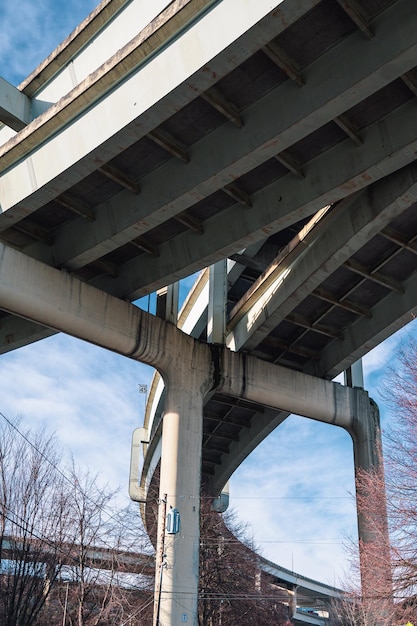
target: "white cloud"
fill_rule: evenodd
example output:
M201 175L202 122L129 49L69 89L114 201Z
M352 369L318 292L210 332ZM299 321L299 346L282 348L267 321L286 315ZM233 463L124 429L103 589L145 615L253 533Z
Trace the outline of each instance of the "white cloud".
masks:
M266 439L248 458L235 473L231 481L231 502L240 519L248 521L254 530L255 540L261 548L265 557L307 576L332 584L340 584L346 577L349 538L357 539L357 524L354 500L354 472L352 443L348 434L339 428L292 415ZM389 419L389 414L384 405L381 391L389 366L393 364L400 345L416 332L417 322L412 322L363 358L365 387L380 406L382 422Z
M356 533L356 522L350 493L353 489L352 445L349 437L342 429L303 418L293 416L267 438L232 477L231 501L240 518L252 525L256 542L261 546L264 556L306 575L332 584L340 578L345 557L342 545L345 535ZM138 383L150 384L152 369L83 342L61 335L57 335L2 356L2 376L0 380L0 409L9 419L22 414L26 427L43 423L51 431L55 431L62 444L71 450L77 463L86 465L114 487L122 485L123 494L127 494L131 432L143 422L144 396L138 393Z
M18 4L12 0L3 0L0 7L0 75L16 86L43 61L98 4L98 0L70 0L64 1L44 0L36 2L29 0L19 0Z
M2 376L0 380L0 411L10 419L22 416L25 427L42 424L51 432L55 432L62 444L72 452L77 463L88 465L91 471L101 473L103 482L109 482L113 488L122 484L127 495L131 432L143 421L144 397L138 393L138 383L150 383L152 369L99 348L62 335L56 335L47 339L2 356Z
M339 428L300 417L292 416L257 448L235 473L231 482L231 502L240 519L248 521L253 528L255 541L260 547L265 557L299 573L332 584L339 584L342 577L346 556L343 545L347 536L356 536L356 520L352 495L354 489L352 444L348 434Z

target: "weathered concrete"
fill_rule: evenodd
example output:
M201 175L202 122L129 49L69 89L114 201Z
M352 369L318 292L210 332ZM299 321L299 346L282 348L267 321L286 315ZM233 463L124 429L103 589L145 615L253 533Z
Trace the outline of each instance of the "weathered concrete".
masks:
M226 325L227 280L227 260L225 259L209 267L209 289L208 310L207 333L207 342L216 344L224 345L225 341Z
M30 99L18 89L0 77L0 122L2 122L14 130L19 131L28 123L30 114Z
M353 436L356 467L371 468L377 461L376 452L379 434L377 413L364 390L350 388L277 366L246 355L231 352L221 346L212 346L199 342L178 330L175 326L141 311L132 305L102 292L70 276L0 244L0 308L154 366L162 373L166 384L166 399L162 438L160 499L181 512L181 529L179 535L164 539L164 512L159 514L158 531L158 548L165 539L164 551L158 549L157 582L161 581L159 610L165 624L179 624L185 614L189 623L197 625L199 522L203 400L210 391L216 390L272 407L293 412L343 427ZM360 526L360 535L365 541L373 539L369 529ZM159 576L163 551L165 555L162 577Z
M186 355L180 352L168 375L165 400L165 409L163 421L162 444L160 475L158 534L157 550L157 584L161 579L161 590L156 585L156 600L160 607L159 612L160 624L175 624L185 621L196 625L198 590L200 505L203 405L205 388L210 380L204 362L199 364L200 351L194 351L190 362ZM164 515L171 508L176 508L180 515L180 529L178 534L161 536L164 528ZM162 541L164 541L163 565L161 561ZM163 567L162 576L158 576L161 567ZM161 504L165 499L167 508Z
M323 278L335 271L368 241L393 219L404 211L404 206L409 206L417 200L417 167L413 164L361 192L345 198L320 219L312 218L311 223L298 236L298 243L277 258L265 272L265 278L253 286L242 302L237 304L229 322L229 331L226 344L237 351L244 347L249 351L257 346L303 299L323 282Z

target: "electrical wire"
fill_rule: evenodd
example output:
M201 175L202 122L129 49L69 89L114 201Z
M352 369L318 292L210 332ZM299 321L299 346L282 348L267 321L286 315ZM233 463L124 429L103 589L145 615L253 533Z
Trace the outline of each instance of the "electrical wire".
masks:
M47 538L43 535L29 528L29 526L24 518L13 511L7 505L3 504L3 507L7 509L12 516L21 521L16 521L16 519L12 519L7 515L3 513L4 518L8 520L12 524L27 533L33 538L36 539L46 545L52 547L55 551L60 553L69 559L73 561L74 565L79 565L77 558L63 548L59 543L55 543ZM101 578L107 579L108 583L114 580L105 570L99 569ZM133 584L131 584L128 588L139 591L143 591L143 588ZM136 574L131 572L123 572L127 574Z
M6 514L4 517L13 524L22 530L29 533L30 536L35 538L47 545L51 546L57 551L62 553L65 557L73 560L76 565L80 565L76 558L69 553L65 551L57 544L55 544L43 536L42 536L27 528L27 524L23 518L15 513L8 507L4 505L14 516L19 518L25 524L21 524L15 520L10 519ZM113 577L101 569L99 571L101 580L107 581L110 584L114 584L115 581ZM151 598L145 605L141 607L133 614L128 616L128 619L138 614L147 608L153 601L153 593ZM137 591L142 593L147 590L131 582L129 584L129 591ZM120 624L122 626L126 619Z
M152 597L146 604L127 616L123 619L123 623L122 621L119 626L125 626L126 622L130 620L138 615L154 602L154 598Z
M107 521L115 520L117 513L109 512L107 509L106 505L99 505L85 492L81 489L80 485L74 482L55 464L41 451L37 448L33 442L23 433L20 430L14 423L1 412L0 411L0 416L6 421L8 425L18 433L41 457L77 491L81 491L87 500L101 511L107 515ZM119 518L118 522L128 531L128 526L123 525L123 523ZM113 546L105 542L104 543L109 549L113 549Z
M56 544L41 534L34 531L33 528L29 528L27 521L5 504L1 505L7 509L14 519L3 513L4 517L12 524L29 534L33 538L61 553L73 561L74 565L79 565L77 559L64 550L59 544ZM27 436L18 429L16 425L11 422L1 411L0 415L7 423L11 427L59 474L70 484L76 489L80 491L80 486L76 484L67 476L40 450L33 443ZM114 579L105 570L99 569L101 579L110 582L114 582ZM130 582L129 589L144 592L143 588ZM102 505L97 508L108 515L108 521L114 519L115 515L110 515ZM112 551L114 550L114 546L112 546L103 539L102 544ZM97 506L93 499L83 492L85 497L93 504ZM133 573L125 572L128 575Z
M80 486L73 481L56 465L43 453L32 442L17 426L2 413L0 411L0 416L58 473L75 489L80 489ZM270 496L266 497L258 496L237 496L233 499L240 500L302 500L327 499L331 500L352 499L348 496L310 496ZM342 543L332 538L317 541L305 540L270 540L258 541L255 543L282 544L291 544L298 543L302 544L331 545L336 545ZM12 523L29 533L35 538L56 549L55 545L47 539L38 535L23 525L8 518L7 519ZM243 596L218 594L214 593L210 595L204 595L200 594L198 598L213 599L219 598L226 599L248 599L247 593ZM108 521L115 518L115 514L107 511L105 505L97 507L108 516ZM252 599L276 599L276 596L256 595ZM237 539L224 539L224 543L233 544L237 544L242 543ZM133 584L128 585L131 590L143 591L143 588ZM132 617L138 614L148 606L153 600L148 601L150 602L129 617ZM204 539L205 544L214 544L219 543L217 539L210 540ZM100 570L102 578L114 581L106 573ZM176 496L179 498L194 498L195 496L184 494ZM96 502L86 494L84 494L87 499L96 506ZM10 513L24 522L26 521L9 509ZM104 545L113 551L114 547L104 541ZM212 496L201 496L201 500L208 499L212 499ZM68 557L67 553L62 549L60 550ZM74 563L78 561L73 557Z

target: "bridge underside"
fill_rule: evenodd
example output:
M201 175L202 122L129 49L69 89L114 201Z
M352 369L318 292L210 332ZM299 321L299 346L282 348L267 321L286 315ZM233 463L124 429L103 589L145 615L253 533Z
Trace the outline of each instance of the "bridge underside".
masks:
M414 0L284 0L271 11L271 0L246 3L242 12L240 0L178 0L164 5L153 21L107 59L100 48L101 34L111 30L137 3L105 2L15 93L19 106L11 113L5 104L10 92L0 83L0 116L16 133L0 127L0 272L4 280L0 294L0 353L43 338L60 329L71 332L82 316L83 332L73 334L113 349L112 338L125 344L120 353L154 364L147 354L158 347L159 332L170 335L169 325L147 320L126 304L226 258L232 263L227 286L225 345L268 364L315 377L315 385L334 377L411 319L417 307L417 115L417 13ZM216 381L204 406L202 466L204 477L219 487L255 444L294 408L229 391ZM171 383L171 411L163 423L174 432L185 401ZM194 332L202 361L211 353L207 348L207 313L204 309ZM193 400L190 428L195 425L203 392L196 384L182 394ZM90 43L100 61L87 76L76 79L83 57L90 55ZM42 313L41 282L51 289L53 313ZM31 291L33 308L25 308L23 289ZM181 379L169 364L174 380L190 384L184 371ZM104 322L101 328L95 316L97 301ZM142 325L149 333L149 348L141 338ZM197 497L200 485L196 469L193 495ZM213 372L205 361L207 387ZM158 441L158 419L151 435ZM173 477L173 494L181 493ZM199 533L194 525L187 540ZM125 334L124 319L131 324Z
M267 0L256 2L247 13L238 11L238 1L183 0L169 5L143 30L88 77L75 81L78 58L82 60L87 41L118 16L115 2L106 3L22 85L14 120L0 107L4 121L19 131L1 145L0 241L119 298L132 301L226 257L235 264L228 278L226 344L234 350L249 352L260 359L325 378L333 378L408 321L417 307L417 214L416 175L417 17L413 0L361 0L360 5L344 0L306 0L280 3L271 13ZM263 436L288 415L217 393L205 405L203 470L214 482L232 458L237 466L246 453L245 442ZM3 311L0 315L0 353L55 333L48 327ZM64 80L69 72L74 83L72 91L46 106L49 81ZM204 311L194 335L207 339L207 315ZM31 121L27 115L30 106L41 113ZM210 37L215 24L217 39Z
M285 366L332 377L408 320L416 303L413 279L417 261L417 217L414 162L417 143L417 127L415 114L417 33L414 5L410 0L362 1L360 14L350 11L350 2L306 0L295 3L284 2L268 14L261 3L246 22L219 29L222 49L215 54L205 34L213 21L232 15L234 2L217 3L192 26L202 41L194 72L180 65L177 55L192 50L185 25L192 17L193 3L181 2L161 14L150 29L128 45L122 64L121 51L71 92L30 123L2 146L0 240L122 299L134 300L227 256L239 263L240 275L227 293L232 346ZM309 241L302 277L288 289L281 285L256 312L256 325L247 325L254 314L241 299L316 211L327 205L333 206L324 241L343 246L343 253L318 260ZM3 313L1 317L0 350L5 351L47 335L50 330ZM23 94L35 98L42 76L41 71L23 84ZM154 53L152 36L168 37L174 27L181 34ZM148 68L158 75L163 64L166 93L149 76ZM176 65L175 78L169 76L168 56ZM144 104L136 95L146 90L148 101ZM100 130L90 122L100 114ZM305 269L314 256L311 274ZM145 44L152 50L147 60Z

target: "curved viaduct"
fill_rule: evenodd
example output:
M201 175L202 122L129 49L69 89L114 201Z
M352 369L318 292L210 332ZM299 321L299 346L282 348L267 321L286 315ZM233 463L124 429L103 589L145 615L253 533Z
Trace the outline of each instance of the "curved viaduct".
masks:
M157 367L164 377L166 388L164 414L149 427L148 470L162 428L160 497L181 510L181 536L166 546L167 563L162 582L164 624L196 623L199 496L202 476L215 497L248 451L291 411L342 426L352 434L356 467L374 465L378 427L377 409L362 389L332 384L330 380L411 319L417 305L416 98L417 11L414 0L210 0L156 0L145 8L139 0L106 0L17 88L0 79L0 283L0 350L4 352L61 331ZM165 300L175 302L175 282L205 267L211 267L209 306L192 328L177 329L170 307L160 307L160 317L149 316L130 303L170 284ZM369 528L360 526L360 535L367 541Z

